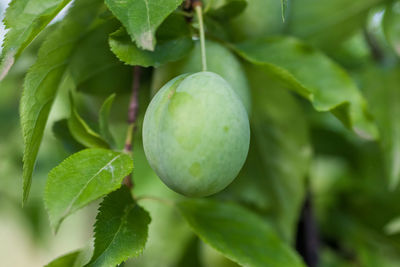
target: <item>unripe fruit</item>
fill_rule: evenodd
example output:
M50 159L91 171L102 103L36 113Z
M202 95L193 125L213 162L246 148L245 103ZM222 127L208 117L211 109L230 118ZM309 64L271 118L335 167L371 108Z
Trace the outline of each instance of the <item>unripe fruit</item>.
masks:
M143 143L146 156L150 165L165 184L175 191L184 195L198 197L214 194L225 188L237 175L244 163L248 152L250 137L249 123L246 111L238 97L227 82L217 74L209 72L201 72L193 74L185 74L177 77L162 87L152 100L146 112L143 125Z
M239 61L231 51L218 43L207 40L205 43L206 47L207 65L208 70L219 75L229 83L232 88L238 95L249 114L251 109L251 99L249 85L244 70ZM164 84L172 78L184 73L198 72L201 71L201 51L200 42L196 42L194 47L190 54L183 59L177 62L165 65L157 69L156 70L153 77L153 87L157 90Z

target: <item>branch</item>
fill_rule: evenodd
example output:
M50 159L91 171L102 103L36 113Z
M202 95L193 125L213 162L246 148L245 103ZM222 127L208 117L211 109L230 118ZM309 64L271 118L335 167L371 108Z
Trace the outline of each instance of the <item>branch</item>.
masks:
M139 108L138 97L140 85L140 80L141 66L134 66L133 70L133 74L132 91L128 111L128 126L125 144L124 148L124 152L131 154L133 146L133 134L136 129L136 122ZM132 174L126 176L123 182L129 189L133 187Z
M296 242L296 248L299 253L303 258L304 262L310 267L314 267L318 266L319 258L318 251L319 253L319 239L317 227L313 213L312 198L311 193L308 187L300 218L298 224Z
M378 41L374 35L369 32L365 27L363 30L364 37L368 45L373 59L377 62L381 62L381 64L384 60L384 53Z

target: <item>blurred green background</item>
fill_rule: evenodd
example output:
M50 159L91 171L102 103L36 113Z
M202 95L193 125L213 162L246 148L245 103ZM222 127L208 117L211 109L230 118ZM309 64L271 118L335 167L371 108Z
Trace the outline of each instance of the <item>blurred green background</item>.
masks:
M85 245L91 236L91 231L96 209L95 205L72 216L60 230L59 234L54 235L51 231L42 199L44 186L48 171L68 155L62 146L55 138L49 129L46 130L45 139L42 145L37 165L37 171L34 176L35 182L32 188L31 198L26 207L21 208L21 196L22 156L23 148L22 137L19 122L19 101L24 75L27 69L34 61L38 45L34 43L17 63L10 74L0 85L0 209L0 266L42 266L58 255ZM69 114L67 107L60 105L52 114L49 122L53 122L64 115ZM0 17L3 18L4 10L9 1L1 0L0 5ZM0 40L2 40L5 31L2 23L0 29Z
M292 144L290 138L298 138L299 133L287 127L300 122L296 115L305 113L304 139L311 137L311 147L305 146L303 153L313 153L307 178L320 238L319 254L321 266L400 266L400 190L389 190L387 173L384 168L387 161L378 143L364 140L344 128L338 120L329 113L317 113L303 100L286 92L284 86L270 77L262 77L268 81L259 83L274 89L268 94L270 110L277 112L261 129L269 139L266 144L275 160L269 161L265 171L258 155L251 154L239 178L216 198L237 200L266 217L278 218L276 228L288 242L294 243L295 233L285 234L294 230L285 228L285 220L292 220L300 208L291 206L286 197L296 185L282 185L273 180L275 168L287 174L299 175L288 169L294 159L285 154ZM65 92L59 95L52 111L41 147L33 180L31 195L26 207L21 208L22 158L23 146L18 114L18 108L24 75L34 59L45 32L24 52L5 80L0 83L0 266L42 266L58 256L83 247L91 247L87 240L92 240L92 228L98 204L97 202L67 218L56 235L52 234L42 199L47 173L75 149L58 141L52 131L54 122L69 116L69 103ZM238 32L236 36L238 40L263 34L289 34L299 37L317 47L345 68L351 74L370 103L374 115L379 117L391 97L400 104L398 97L400 86L398 56L383 32L385 5L379 0L338 1L294 0L289 7L287 21L281 22L280 1L276 0L251 0L247 10L226 27ZM219 267L235 265L199 241L174 211L156 202L143 201L143 205L151 212L150 238L143 256L128 262L126 266L188 266ZM162 184L147 164L141 146L140 134L136 135L134 156L135 166L134 176L136 195L146 195L149 191L154 196L172 199L181 198ZM118 93L112 126L121 148L126 125L125 114L129 96L129 88ZM94 120L103 98L79 94L80 108L86 112L88 121ZM150 79L144 79L140 103L148 103ZM259 1L263 10L270 10L265 21L253 19ZM378 121L385 127L399 124L400 117L389 117L392 121ZM379 54L371 48L366 31L379 47ZM9 1L0 0L0 18ZM385 88L392 88L397 94L387 96ZM292 113L285 110L287 104L295 106ZM0 25L0 38L4 37L4 27ZM258 178L263 175L270 179L267 183ZM244 21L248 21L251 25L241 30ZM307 164L298 168L307 173ZM281 151L280 145L284 146L282 154L273 152ZM288 120L280 125L279 120Z

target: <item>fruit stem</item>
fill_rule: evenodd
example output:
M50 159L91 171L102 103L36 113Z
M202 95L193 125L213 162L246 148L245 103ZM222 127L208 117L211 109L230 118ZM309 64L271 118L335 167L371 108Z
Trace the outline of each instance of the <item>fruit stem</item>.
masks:
M150 196L144 195L146 196L140 196L135 199L137 203L138 202L144 200L151 200L156 201L165 205L173 207L175 206L175 202L168 199L159 198L154 196Z
M202 65L202 69L203 71L207 71L206 51L205 40L204 26L203 21L202 6L202 2L200 1L194 1L193 4L193 6L196 12L196 14L198 18L199 25L200 39L201 51Z
M132 136L136 129L136 122L139 108L138 97L140 85L140 74L141 70L140 66L135 66L133 69L133 76L132 91L128 111L128 125L125 144L124 148L124 152L131 155L132 153L133 140ZM131 174L126 176L123 182L127 187L131 189L133 187L133 183Z

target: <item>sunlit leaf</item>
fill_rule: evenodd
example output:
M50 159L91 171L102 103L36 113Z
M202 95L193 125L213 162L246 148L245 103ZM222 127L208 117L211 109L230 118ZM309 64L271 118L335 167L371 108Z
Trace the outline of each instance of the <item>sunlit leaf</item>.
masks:
M75 47L87 31L93 20L97 16L98 8L102 5L101 1L95 0L83 0L77 2L63 22L59 26L56 30L51 33L41 47L39 53L36 63L31 67L26 76L24 83L24 90L22 96L20 105L21 123L25 147L23 161L24 161L23 172L23 203L27 200L31 184L32 175L38 152L49 113L57 92L59 86L63 78L67 67L68 61Z
M279 77L286 85L290 89L296 92L303 97L310 101L314 108L318 111L330 111L347 127L353 130L362 137L369 139L377 138L378 134L376 127L372 119L367 110L367 106L365 100L355 84L346 71L322 53L294 38L290 37L273 37L271 38L262 38L241 43L234 47L238 54L250 62Z
M128 1L106 0L105 2L114 15L119 19L126 29L132 41L135 41L139 48L152 51L155 49L156 42L155 33L157 29L167 16L175 10L182 2L182 0L142 0Z
M71 0L13 0L9 5L5 15L4 22L7 29L9 29L4 40L2 52L0 59L0 81L4 78L15 61L21 53L31 42L47 25Z
M132 159L126 154L111 151L103 149L86 149L71 156L65 160L51 171L47 180L44 198L46 207L52 226L57 230L63 219L72 213L93 201L119 188L124 177L132 171L133 167Z
M170 15L160 27L157 33L159 41L153 51L142 50L133 42L126 31L122 28L110 35L109 41L111 49L118 58L123 62L130 65L138 65L147 67L150 66L159 66L170 61L175 61L186 55L193 48L193 43L187 23L183 17L178 15Z

